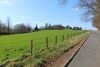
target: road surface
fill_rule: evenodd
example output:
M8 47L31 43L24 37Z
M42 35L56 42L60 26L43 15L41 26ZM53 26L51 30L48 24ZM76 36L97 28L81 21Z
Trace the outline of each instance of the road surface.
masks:
M100 32L96 31L94 32L92 32L92 33L83 46L74 58L68 66L69 67L100 67Z

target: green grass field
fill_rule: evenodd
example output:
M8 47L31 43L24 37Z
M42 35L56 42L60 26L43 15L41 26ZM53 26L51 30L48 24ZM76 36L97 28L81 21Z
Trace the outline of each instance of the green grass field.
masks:
M6 35L0 35L0 64L7 60L11 59L15 59L19 57L25 53L29 53L30 45L30 40L33 40L33 52L35 53L40 51L41 50L46 48L45 42L45 38L48 37L49 43L49 47L57 46L55 44L55 37L58 36L58 43L61 43L62 41L62 35L66 36L64 37L66 41L67 40L69 36L69 39L73 33L73 36L75 36L75 34L78 35L83 33L85 31L74 30L76 31L72 30L45 30L47 31L42 31L29 33L21 34Z

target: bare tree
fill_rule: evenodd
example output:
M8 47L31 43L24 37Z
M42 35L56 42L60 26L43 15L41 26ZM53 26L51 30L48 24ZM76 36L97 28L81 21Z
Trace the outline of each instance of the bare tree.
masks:
M93 26L94 26L99 29L100 29L100 0L79 0L79 4L78 4L80 8L82 8L84 11L83 15L82 16L82 17L85 22L92 21ZM61 5L62 4L67 1L65 0L59 0L61 1Z
M15 25L15 26L13 30L14 33L24 33L31 32L32 31L32 27L28 25L26 25L22 23L23 24L19 24Z
M7 28L6 23L5 25L1 19L0 22L0 34L7 34L8 33L7 29L8 31L8 26Z
M0 32L2 32L2 20L0 20Z
M7 17L7 21L8 27L8 35L10 32L10 17Z

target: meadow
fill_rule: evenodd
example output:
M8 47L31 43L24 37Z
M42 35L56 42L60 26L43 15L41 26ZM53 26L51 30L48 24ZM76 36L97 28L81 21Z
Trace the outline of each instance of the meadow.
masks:
M5 61L13 59L16 59L26 53L29 53L30 51L30 41L33 40L33 54L37 53L37 52L41 51L41 50L46 48L46 37L48 37L48 41L49 45L47 46L51 47L55 47L56 46L55 42L55 38L57 35L57 41L58 43L62 43L62 35L64 35L64 40L68 40L69 39L73 36L74 37L79 35L85 32L86 31L76 30L45 30L43 31L33 32L29 33L19 34L5 35L0 35L0 64L1 64ZM69 45L66 46L69 47ZM64 45L63 47L65 47Z

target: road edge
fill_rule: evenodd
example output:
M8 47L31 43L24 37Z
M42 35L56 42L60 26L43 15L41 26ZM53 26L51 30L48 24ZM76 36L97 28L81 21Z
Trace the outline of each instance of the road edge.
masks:
M64 67L68 67L71 62L71 60L72 62L74 58L83 46L84 44L87 40L91 34L91 32L90 32L87 37L83 38L85 39L81 41L83 42L80 42L80 46L81 45L76 52L72 55L68 61L64 66Z

